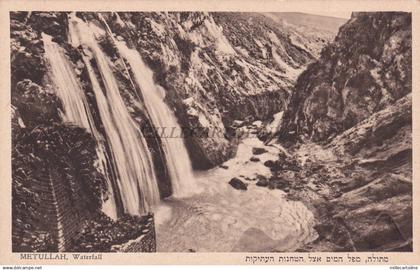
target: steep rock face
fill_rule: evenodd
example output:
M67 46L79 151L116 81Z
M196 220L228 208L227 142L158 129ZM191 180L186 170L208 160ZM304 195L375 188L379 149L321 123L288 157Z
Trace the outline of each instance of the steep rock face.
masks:
M322 51L320 60L310 65L299 77L292 97L285 116L281 137L291 137L302 136L315 141L323 141L336 135L358 123L375 112L386 108L411 91L411 15L407 13L395 12L383 12L379 13L353 13L351 20L341 27L335 41Z
M397 139L390 145L388 144L384 147L395 148L395 151L401 151L406 150L406 148L400 149L401 144L411 148L411 132L412 118L411 114L412 110L412 98L410 94L398 100L398 101L391 106L374 114L357 125L334 138L328 146L331 147L338 153L343 154L345 153L353 155L366 156L364 157L373 155L373 152L380 150L386 155L391 153L388 151L381 150L382 144L382 142L388 142L388 140ZM407 138L399 134L409 135ZM400 144L393 145L398 142Z
M308 251L411 251L413 234L412 160L412 126L411 93L383 110L377 112L336 137L329 144L321 145L313 142L299 143L288 149L289 155L283 154L280 159L269 164L273 174L266 186L283 190L288 193L289 199L302 201L313 211L318 223L315 227L319 236L317 240L302 249Z
M381 12L377 13L353 13L351 20L341 28L334 42L322 51L320 60L310 65L297 80L297 84L284 118L279 137L289 146L290 157L282 157L270 164L273 175L269 183L283 183L278 188L285 190L290 198L305 202L316 214L319 224L315 227L320 237L303 249L310 251L412 251L412 245L412 112L411 79L411 14Z
M292 85L299 72L319 53L315 47L311 50L293 42L293 39L306 41L304 34L296 30L292 32L266 17L258 14L244 13L116 13L104 14L114 33L118 32L132 47L136 48L155 72L155 80L166 89L166 100L175 111L181 125L188 128L195 135L185 137L195 168L209 168L229 158L235 152L235 143L231 141L228 131L233 120L247 118L264 119L285 108L289 98ZM311 41L317 44L327 42L320 39Z
M106 188L103 177L97 171L94 164L96 155L94 142L88 133L81 128L56 123L51 125L40 124L33 128L22 128L14 131L12 158L13 222L13 251L60 251L68 247L80 232L86 218L100 209L103 192Z
M412 214L412 148L411 95L407 95L389 107L374 114L370 117L336 137L327 147L338 157L342 160L339 165L334 161L328 165L339 170L343 175L336 174L329 167L331 178L328 184L335 193L342 195L329 201L328 211L324 215L324 223L318 229L323 239L314 246L318 248L325 247L325 243L329 241L341 246L345 249L362 251L373 250L396 251L407 251L412 250L413 221Z

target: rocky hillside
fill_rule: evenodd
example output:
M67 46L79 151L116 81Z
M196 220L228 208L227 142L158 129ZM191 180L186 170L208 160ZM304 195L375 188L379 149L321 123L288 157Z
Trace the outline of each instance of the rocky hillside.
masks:
M269 163L273 175L269 180L269 186L285 190L291 199L305 202L318 218L316 229L319 235L317 240L302 249L308 251L412 251L412 109L411 86L411 17L409 13L353 13L350 21L341 28L334 42L322 51L320 60L310 65L299 77L289 105L285 113L279 139L288 148L277 160Z
M297 30L293 31L260 14L247 13L115 13L104 14L111 29L136 48L155 72L156 81L166 89L167 101L176 112L182 125L199 132L202 136L187 137L187 143L196 168L208 168L225 160L234 153L235 148L229 137L229 130L233 120L246 118L265 119L275 113L284 109L290 97L293 84L296 77L319 53L319 49L328 39L307 38L305 34ZM316 45L312 46L302 46L311 43Z
M412 154L411 93L387 108L376 113L341 134L325 145L309 142L294 145L281 151L277 160L268 160L263 164L271 169L271 176L267 178L260 176L256 186L279 189L287 193L287 199L303 202L316 217L316 223L314 227L318 234L318 239L298 249L305 252L356 251L411 251L413 242L412 193ZM251 161L258 162L256 155ZM249 183L246 177L242 182Z
M313 206L319 217L319 224L316 228L320 236L318 240L308 247L311 250L327 250L366 251L370 250L393 251L412 251L412 210L412 156L411 93L385 109L378 112L338 136L325 147L319 147L317 151L313 151L314 145L310 144L300 147L297 152L307 176L305 186L302 190L291 193L292 197L299 198L306 198L307 202Z
M285 115L281 138L293 138L310 139L314 141L324 141L353 126L379 110L384 109L393 104L399 99L411 92L411 16L407 13L385 12L383 13L353 13L351 20L342 26L334 42L323 50L319 61L310 65L299 77L289 105Z

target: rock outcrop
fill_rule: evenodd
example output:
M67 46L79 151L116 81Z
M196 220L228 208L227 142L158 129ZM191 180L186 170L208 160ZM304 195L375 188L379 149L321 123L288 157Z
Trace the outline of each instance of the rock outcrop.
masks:
M41 124L33 128L23 128L19 131L14 130L12 158L12 172L13 182L12 186L13 244L13 250L17 252L40 251L61 251L67 249L77 237L87 218L90 214L99 210L101 206L101 197L106 189L102 175L98 173L94 165L96 153L93 140L87 132L81 128L56 123L50 126Z
M327 147L337 159L329 161L324 168L328 173L327 184L330 188L330 196L334 194L329 201L318 204L319 208L329 209L323 212L321 224L317 227L321 237L312 248L324 250L331 243L338 245L338 249L364 251L372 250L391 251L412 251L413 224L412 170L412 137L411 114L411 94L399 100L393 105L373 115L335 138Z
M288 192L289 198L305 202L318 216L317 231L320 237L304 249L310 251L411 251L413 233L412 200L412 128L411 65L411 15L407 13L381 12L377 13L353 13L351 20L341 28L334 42L323 50L320 60L312 65L299 77L290 103L284 117L280 138L289 147L290 157L285 156L268 164L273 173L270 182L281 182L276 187Z
M411 74L411 47L411 17L410 13L396 12L364 13L352 13L352 19L341 27L338 34L333 43L323 50L319 61L310 65L299 77L285 115L281 133L281 139L293 138L305 138L315 141L325 141L360 122L374 113L388 107L404 96L411 92L412 79Z

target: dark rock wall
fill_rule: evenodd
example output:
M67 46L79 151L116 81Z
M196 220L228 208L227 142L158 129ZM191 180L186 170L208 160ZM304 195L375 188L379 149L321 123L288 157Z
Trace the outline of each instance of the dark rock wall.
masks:
M377 13L353 13L351 20L341 27L338 34L333 43L324 49L319 60L308 67L299 77L285 116L281 138L308 138L314 141L324 141L355 125L372 114L391 105L404 96L411 92L412 77L411 79L411 58L412 54L411 43L411 14L400 12L381 12Z
M56 124L52 127L40 125L33 129L24 128L14 133L12 158L13 222L13 241L14 251L53 251L66 249L77 236L82 227L86 216L100 209L102 193L105 189L103 177L96 171L92 159L96 154L93 140L82 128L70 127L60 124Z
M327 242L331 242L345 250L367 251L371 250L390 251L412 251L413 236L412 151L411 95L407 95L389 107L376 113L333 139L327 146L340 160L339 162L329 162L328 183L337 195L337 197L317 206L321 209L320 224L317 228L321 241L315 244L316 248L325 248ZM343 172L341 176L336 170Z

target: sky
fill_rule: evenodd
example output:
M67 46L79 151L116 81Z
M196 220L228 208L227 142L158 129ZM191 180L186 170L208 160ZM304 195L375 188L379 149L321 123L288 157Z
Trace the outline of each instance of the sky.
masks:
M351 11L348 12L344 11L337 11L339 12L331 11L326 11L324 12L311 12L311 14L313 14L325 16L329 16L342 18L349 19L351 16Z

